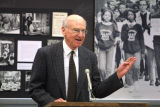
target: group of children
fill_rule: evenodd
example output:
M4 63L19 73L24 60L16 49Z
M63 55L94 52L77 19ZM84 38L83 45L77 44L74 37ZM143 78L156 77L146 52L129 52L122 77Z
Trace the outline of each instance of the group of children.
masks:
M142 71L140 74L141 65L141 61L145 61L148 68L148 74L150 82L150 85L154 85L155 79L155 75L156 70L153 43L153 35L150 34L151 23L151 15L149 11L147 1L143 0L138 1L139 9L138 7L139 10L128 7L123 3L121 3L113 5L115 1L110 0L112 1L106 1L104 7L97 13L96 20L95 34L96 36L96 51L98 58L98 65L100 73L102 80L103 80L109 77L120 63L120 60L125 60L130 57L132 56L136 57L136 61L131 70L126 74L125 79L125 83L127 87L132 86L135 82L139 80L142 75ZM117 13L116 11L118 7L119 12Z

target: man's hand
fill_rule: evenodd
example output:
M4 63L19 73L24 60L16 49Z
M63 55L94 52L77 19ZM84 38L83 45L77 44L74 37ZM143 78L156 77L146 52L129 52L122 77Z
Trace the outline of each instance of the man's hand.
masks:
M54 100L54 102L67 102L67 101L61 98Z
M63 98L59 98L59 99L54 100L54 102L66 102L68 101L61 99ZM45 105L44 107L51 107L52 103L51 101L50 103Z
M117 71L117 75L120 80L131 68L136 60L136 58L135 57L131 57L129 58L118 67L116 73Z

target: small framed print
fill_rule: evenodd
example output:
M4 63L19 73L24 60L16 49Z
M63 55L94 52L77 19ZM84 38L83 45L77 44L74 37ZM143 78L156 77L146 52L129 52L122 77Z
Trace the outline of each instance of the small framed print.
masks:
M14 13L2 13L4 12L0 13L0 33L3 34L20 34L20 14Z
M0 66L13 66L15 63L15 50L14 46L15 44L13 39L5 38L0 38Z
M21 72L19 71L0 71L0 78L1 76L0 80L1 84L0 82L1 87L0 85L0 91L19 91L21 88Z
M68 16L68 12L53 12L52 15L52 37L63 37L61 30L62 24L63 24L63 20Z

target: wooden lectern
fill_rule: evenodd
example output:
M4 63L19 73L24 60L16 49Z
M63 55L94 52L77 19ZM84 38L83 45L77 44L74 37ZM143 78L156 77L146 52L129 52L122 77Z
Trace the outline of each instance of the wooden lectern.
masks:
M47 107L149 107L149 104L147 103L106 103L102 102L104 103L98 102L69 102L63 103L53 102L46 106Z

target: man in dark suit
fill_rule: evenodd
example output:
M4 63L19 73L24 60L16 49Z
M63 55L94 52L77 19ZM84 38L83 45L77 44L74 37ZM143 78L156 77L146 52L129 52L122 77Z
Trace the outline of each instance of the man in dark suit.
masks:
M55 102L64 102L68 101L67 98L68 87L69 80L68 82L69 74L69 65L70 51L74 51L73 59L74 59L76 69L77 79L77 88L75 98L73 101L77 101L84 102L89 101L89 97L87 77L85 73L85 69L89 69L90 71L90 75L92 84L93 94L96 97L101 98L105 97L109 95L123 86L123 83L121 79L129 70L132 66L136 59L133 57L130 58L118 67L117 71L111 76L107 79L101 82L100 77L97 66L97 62L96 55L91 51L80 45L84 44L83 43L85 38L86 28L86 22L83 17L82 17L78 15L69 15L65 20L62 27L62 32L64 36L64 41L54 45L44 47L39 49L36 55L33 65L30 86L30 94L33 99L34 100L38 103L39 107L42 107L47 104L54 101Z

